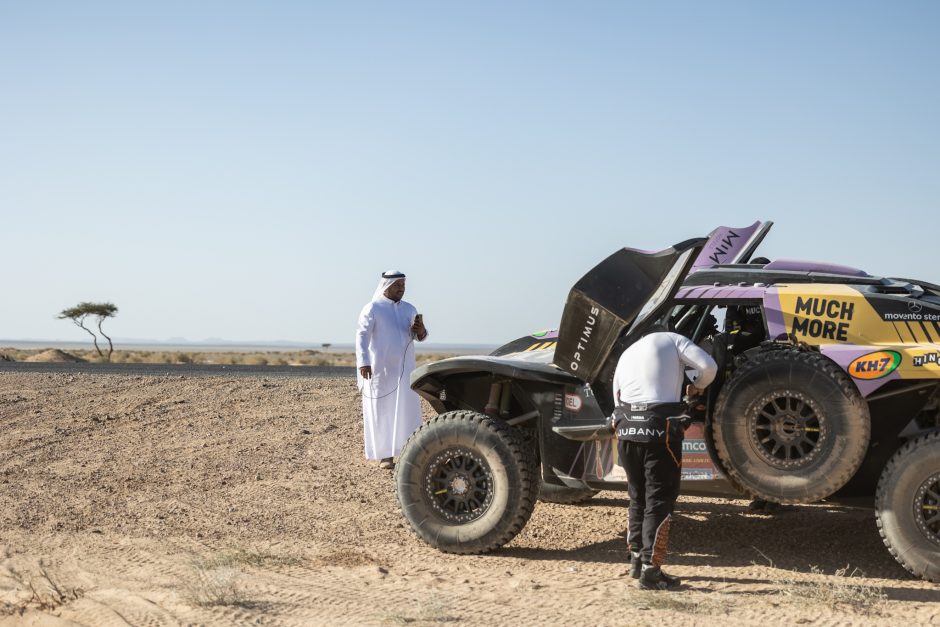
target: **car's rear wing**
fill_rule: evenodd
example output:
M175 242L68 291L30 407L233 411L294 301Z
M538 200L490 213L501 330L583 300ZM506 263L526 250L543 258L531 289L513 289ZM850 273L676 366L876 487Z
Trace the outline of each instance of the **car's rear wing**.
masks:
M763 222L758 221L749 226L740 228L720 226L713 230L708 237L708 241L695 261L690 272L696 272L713 266L748 262L756 249L773 225L772 221Z

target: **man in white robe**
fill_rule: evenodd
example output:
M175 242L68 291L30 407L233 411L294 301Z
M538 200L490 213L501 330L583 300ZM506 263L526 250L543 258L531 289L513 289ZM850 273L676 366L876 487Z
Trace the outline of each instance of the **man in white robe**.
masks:
M402 300L405 290L405 275L396 271L384 272L371 301L361 311L356 335L357 383L362 396L363 407L365 455L367 459L380 460L380 468L393 469L393 457L397 455L408 438L421 425L421 412L419 396L410 388L410 375L415 366L414 341L424 341L429 334L414 306Z

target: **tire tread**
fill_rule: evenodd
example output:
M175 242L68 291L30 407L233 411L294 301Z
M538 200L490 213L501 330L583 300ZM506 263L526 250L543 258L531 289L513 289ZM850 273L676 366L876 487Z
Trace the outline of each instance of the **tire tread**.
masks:
M935 443L940 443L940 431L934 431L909 440L893 455L884 468L878 482L875 498L875 510L876 522L880 537L890 553L899 564L912 575L921 576L910 564L906 563L896 548L891 544L885 529L886 524L882 517L882 512L887 504L887 487L898 471L902 469L909 455L921 447L929 446ZM937 579L930 579L936 583L940 583Z
M857 388L845 372L834 362L819 353L791 348L780 348L756 353L737 369L723 386L716 403L715 416L720 417L733 394L736 383L749 375L758 368L766 368L766 364L788 360L791 370L794 363L803 363L812 367L815 374L820 374L835 382L845 397L863 405L867 416L867 407ZM864 425L866 446L858 449L840 468L841 472L828 477L826 488L817 490L819 496L814 501L830 495L848 482L863 463L871 430L870 420L865 420ZM750 498L767 499L769 495L758 493L747 485L747 481L731 464L731 452L727 447L721 436L722 427L720 420L714 420L713 427L715 448L728 474L728 480ZM797 498L771 498L770 500L784 504L794 504L805 503L807 499ZM769 384L774 384L768 371L765 378Z
M440 541L431 544L443 552L461 554L483 554L499 548L509 542L524 528L530 517L537 501L540 482L535 456L516 429L500 421L471 410L457 410L440 414L423 423L409 438L402 450L403 451L425 432L443 424L465 422L477 425L477 429L484 429L499 438L506 447L510 454L518 463L521 484L519 504L513 513L511 521L503 527L502 531L490 540L480 539L453 546L441 546ZM399 493L397 500L401 515L408 519ZM412 531L420 540L427 542L415 526L408 524ZM394 484L398 486L400 464L396 464L394 475ZM442 444L438 431L438 442Z

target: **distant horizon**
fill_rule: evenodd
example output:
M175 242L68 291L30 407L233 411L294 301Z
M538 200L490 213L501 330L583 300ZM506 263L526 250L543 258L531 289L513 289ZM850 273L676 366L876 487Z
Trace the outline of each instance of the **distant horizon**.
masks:
M112 338L114 350L137 350L156 347L166 350L175 349L223 349L227 351L242 349L282 350L286 349L303 350L326 350L330 352L353 352L356 346L351 342L310 342L283 340L273 341L240 341L212 338L202 341L193 341L182 338L170 338L165 341L128 338ZM90 339L86 341L54 339L0 339L0 348L26 349L41 348L94 348ZM416 352L452 352L477 349L489 351L515 338L507 338L503 343L438 343L432 342L416 343ZM99 346L107 346L107 340L98 339Z

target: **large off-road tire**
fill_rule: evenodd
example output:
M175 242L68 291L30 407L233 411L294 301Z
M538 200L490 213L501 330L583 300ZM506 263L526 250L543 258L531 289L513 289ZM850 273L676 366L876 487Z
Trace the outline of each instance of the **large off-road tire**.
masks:
M571 488L546 483L542 483L539 494L539 500L545 502L561 504L576 504L586 502L595 496L600 491L589 488Z
M707 451L714 465L724 476L733 490L745 498L748 494L736 479L728 470L717 453L714 435L714 430L711 424L705 426L704 437Z
M444 552L467 554L485 553L506 544L525 526L537 502L540 480L535 457L518 432L504 423L473 411L455 411L441 414L422 425L411 437L403 448L396 466L395 481L401 511L417 535L428 544Z
M832 361L817 353L786 349L779 349L756 354L736 371L723 387L719 395L712 425L716 450L733 483L751 497L785 504L808 503L823 499L845 485L861 465L869 443L871 426L868 406L848 376Z
M902 566L915 575L936 583L940 583L940 432L934 432L908 442L891 458L881 475L876 492L876 513L878 528L885 544L891 553Z

